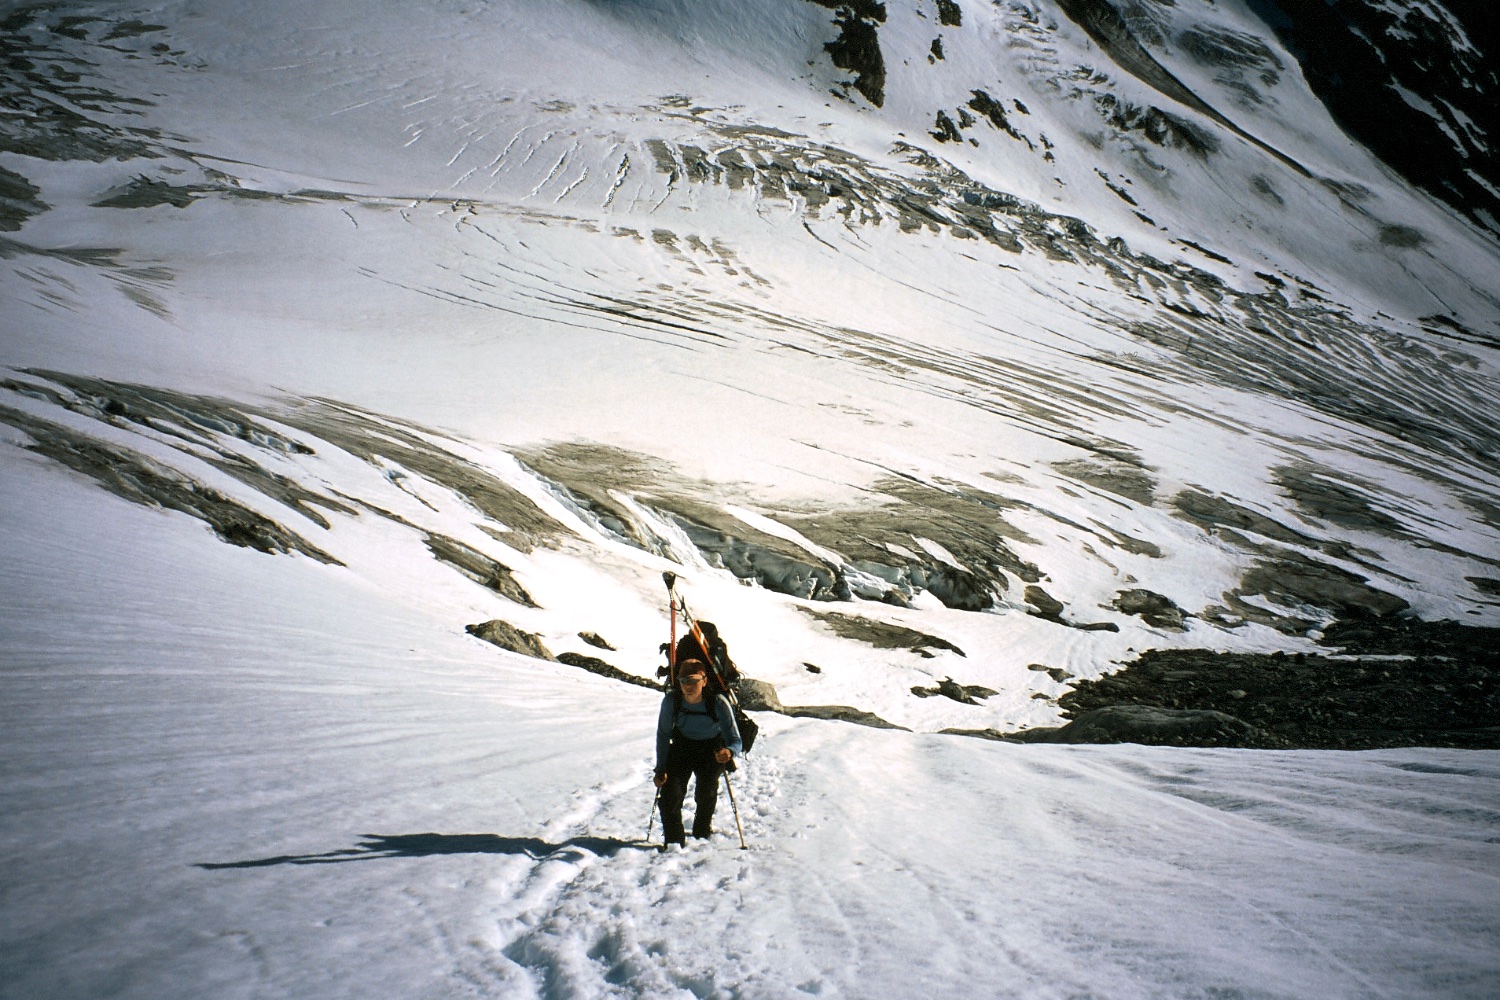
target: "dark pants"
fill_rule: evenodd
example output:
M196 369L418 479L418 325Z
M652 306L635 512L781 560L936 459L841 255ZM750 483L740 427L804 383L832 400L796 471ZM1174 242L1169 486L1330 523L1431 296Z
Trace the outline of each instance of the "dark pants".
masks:
M675 735L669 748L666 767L668 777L661 789L660 809L666 843L685 843L682 809L690 776L696 776L694 795L695 811L692 834L697 838L708 837L712 831L712 819L717 800L719 776L724 768L713 757L723 744L722 740L694 740Z

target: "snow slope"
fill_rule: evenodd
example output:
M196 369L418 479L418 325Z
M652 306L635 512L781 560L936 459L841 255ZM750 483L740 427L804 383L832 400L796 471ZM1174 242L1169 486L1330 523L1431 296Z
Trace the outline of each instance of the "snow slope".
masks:
M640 844L648 811L651 693L487 647L419 608L302 557L277 559L220 544L186 518L132 508L31 460L10 465L5 481L6 610L5 896L4 996L744 996L1488 996L1498 979L1495 828L1500 771L1493 753L1405 749L1355 754L1017 746L765 716L763 741L734 779L751 851L737 851L732 833L664 857Z
M1144 649L1304 650L1331 619L1403 612L1493 626L1500 617L1496 362L1500 260L1492 231L1410 184L1337 126L1253 3L706 2L340 3L80 2L0 5L0 507L4 714L0 996L1487 996L1495 994L1497 763L1492 752L1263 753L1001 745L940 732L1056 725L1063 677L1097 677ZM464 627L500 619L562 653L651 679L666 626L660 575L668 569L787 707L844 706L908 731L774 716L736 783L752 851L644 852L653 692L479 642ZM995 692L971 704L913 693L947 679ZM1182 614L1178 627L1129 610L1142 591Z

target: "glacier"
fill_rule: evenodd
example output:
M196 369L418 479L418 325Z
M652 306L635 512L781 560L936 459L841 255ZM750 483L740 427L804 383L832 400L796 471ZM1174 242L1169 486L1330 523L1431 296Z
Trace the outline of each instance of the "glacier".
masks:
M1500 617L1500 291L1490 37L1466 11L1430 1L1335 6L1345 37L1295 3L1194 0L559 0L381 3L74 0L0 5L0 466L4 658L1 996L1094 997L1492 996L1500 979L1496 862L1500 762L1490 728L1361 751L1023 743L1068 721L1070 694L1150 651L1195 650L1416 671L1412 656L1343 653L1320 642L1340 622L1456 621L1490 657ZM782 704L734 780L747 835L659 855L645 844L658 645L667 639L666 570ZM1406 150L1353 118L1339 80L1355 80L1408 131ZM485 621L534 642L529 656L471 635ZM1494 679L1464 695L1482 717Z

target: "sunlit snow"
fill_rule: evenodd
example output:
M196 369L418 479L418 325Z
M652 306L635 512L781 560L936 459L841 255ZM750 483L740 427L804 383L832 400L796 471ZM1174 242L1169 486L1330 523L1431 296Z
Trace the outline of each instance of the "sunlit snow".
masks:
M1032 745L963 737L1060 725L1059 695L1151 648L1307 652L1336 617L1397 613L1500 626L1500 251L1493 236L1403 180L1336 126L1251 4L1205 0L1123 4L1139 48L1110 50L1051 0L349 2L82 1L0 6L0 662L0 997L1493 997L1500 987L1500 755L1419 747L1357 752ZM586 657L650 682L668 637L664 571L793 715L760 712L761 741L733 777L749 850L740 852L726 796L712 842L660 854L647 841L655 691L480 641L466 627L500 620L574 665ZM881 71L834 64L841 29L877 36ZM1120 601L1141 590L1181 611L1181 628L1151 624ZM949 681L995 692L972 703L913 691Z

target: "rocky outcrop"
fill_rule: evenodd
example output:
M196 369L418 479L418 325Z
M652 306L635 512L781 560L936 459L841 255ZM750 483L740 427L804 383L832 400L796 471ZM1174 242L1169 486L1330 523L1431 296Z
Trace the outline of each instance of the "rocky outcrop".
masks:
M1336 655L1223 653L1205 650L1156 650L1145 653L1114 674L1077 684L1057 702L1071 722L1061 728L1010 733L969 733L1029 742L1132 742L1163 745L1274 748L1363 749L1404 746L1500 748L1500 629L1471 627L1452 622L1427 623L1408 617L1340 622L1325 631L1322 642Z
M1496 233L1500 209L1500 167L1476 145L1478 137L1500 133L1493 89L1496 41L1492 9L1480 4L1374 4L1340 0L1274 0L1282 15L1268 20L1285 46L1298 60L1303 77L1342 127L1402 175L1467 215L1476 224Z
M14 232L19 230L27 218L44 212L50 207L39 199L40 190L24 176L0 166L0 232Z
M963 704L978 705L982 699L994 696L997 692L992 689L976 685L963 685L945 677L934 686L929 687L915 686L911 688L912 695L922 698L942 696Z
M505 621L496 619L466 626L466 632L506 650L550 662L556 662L586 670L600 676L657 691L662 691L662 685L654 680L629 673L616 667L597 657L571 652L565 652L554 656L537 634L526 632Z
M588 644L594 647L610 651L616 651L616 647L610 643L600 635L594 632L580 632L578 634L581 639Z
M302 536L238 500L144 454L80 432L68 426L0 404L0 422L24 432L28 440L21 446L88 477L112 494L139 505L177 511L206 522L220 541L270 554L300 553L325 564L344 565L341 561L306 540Z
M466 626L466 632L506 650L549 661L557 660L536 634L525 632L502 620L495 619L480 623Z
M743 677L736 683L736 694L742 708L748 711L769 711L781 713L785 710L773 685L764 681Z
M556 657L558 662L583 669L600 676L657 691L662 691L662 685L653 680L626 672L596 657L570 652L563 652Z
M1139 616L1149 626L1178 631L1184 630L1184 611L1168 598L1145 589L1131 589L1118 592L1110 607L1125 614Z
M848 706L838 706L802 706L786 708L780 713L788 716L847 722L874 728L910 731L903 727L889 722L871 713Z
M469 546L445 536L429 532L424 539L428 548L438 560L454 568L472 580L524 607L533 608L539 607L527 591L514 577L509 567Z
M1068 627L1086 631L1104 631L1119 632L1119 626L1112 622L1078 623L1065 619L1062 615L1065 606L1039 586L1032 585L1025 587L1024 598L1029 606L1028 615Z
M966 657L963 650L947 640L903 626L862 617L834 612L818 612L802 607L804 613L829 627L838 637L866 643L878 649L903 649L910 650L925 658L934 657L932 650L947 650Z
M1267 745L1270 741L1267 735L1234 716L1219 711L1170 709L1152 705L1131 704L1110 706L1086 712L1061 728L1030 730L1016 736L1024 742L1083 744L1121 743L1179 746L1228 746Z
M886 19L885 5L874 0L811 0L835 11L835 24L840 30L839 37L824 46L835 66L856 74L851 85L877 108L883 105L886 72L878 36L878 28Z

